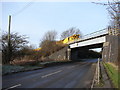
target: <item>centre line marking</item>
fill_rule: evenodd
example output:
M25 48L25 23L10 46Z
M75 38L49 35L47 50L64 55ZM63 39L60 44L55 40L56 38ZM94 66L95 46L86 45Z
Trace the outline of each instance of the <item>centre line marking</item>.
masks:
M72 68L76 66L71 66L71 68Z
M41 76L41 78L44 78L52 75L58 73L62 71L63 70L60 70L55 72L45 75Z
M69 66L71 67L66 67L69 69L76 67L77 66Z
M6 90L11 89L16 87L21 86L21 84L17 84L17 85L12 86L4 90Z

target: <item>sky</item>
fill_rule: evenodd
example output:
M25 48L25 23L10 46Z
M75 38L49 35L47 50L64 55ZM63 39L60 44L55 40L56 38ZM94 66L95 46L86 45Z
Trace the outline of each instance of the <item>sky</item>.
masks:
M27 35L29 38L30 44L34 45L37 48L39 45L40 41L42 38L45 32L49 31L50 30L56 30L58 33L57 41L58 40L60 39L60 34L64 31L72 27L74 27L79 28L83 35L87 34L103 29L107 27L109 22L109 16L105 6L97 5L93 3L89 2L2 2L2 30L7 31L8 29L8 16L11 15L12 17L11 32L17 32L22 35Z

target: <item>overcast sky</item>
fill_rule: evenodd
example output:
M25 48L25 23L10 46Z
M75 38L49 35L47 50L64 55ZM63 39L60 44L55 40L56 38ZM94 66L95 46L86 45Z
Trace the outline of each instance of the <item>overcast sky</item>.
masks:
M84 35L90 33L106 28L108 25L109 20L108 13L106 9L106 7L99 5L94 4L90 2L31 2L33 3L25 2L3 2L2 5L2 30L3 30L7 31L8 27L8 16L11 15L12 15L12 19L11 30L13 32L17 32L20 34L27 35L29 38L30 44L33 44L37 46L38 48L40 40L44 34L46 32L49 30L55 30L58 32L58 36L57 39L61 38L60 37L60 34L65 30L69 29L70 27L74 27L79 28Z

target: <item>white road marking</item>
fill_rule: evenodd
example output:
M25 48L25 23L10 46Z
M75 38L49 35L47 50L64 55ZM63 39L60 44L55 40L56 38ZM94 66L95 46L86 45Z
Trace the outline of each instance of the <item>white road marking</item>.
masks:
M60 70L55 72L45 75L41 76L41 78L44 78L52 75L58 73L62 71L63 70Z
M71 67L66 67L69 69L73 68L73 66Z
M75 67L77 66L71 66L71 68Z
M76 67L78 65L67 67L69 69Z
M6 90L18 87L19 86L21 86L21 84L17 84L17 85L12 86L6 89L4 90Z

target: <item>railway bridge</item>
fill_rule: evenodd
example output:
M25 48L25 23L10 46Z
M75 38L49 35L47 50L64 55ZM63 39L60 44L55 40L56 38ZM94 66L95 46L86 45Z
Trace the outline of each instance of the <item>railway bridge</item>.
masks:
M81 54L85 54L84 53L80 53L80 51L86 52L85 51L85 50L87 51L89 49L101 48L102 50L102 59L105 61L111 61L115 62L119 60L117 59L120 59L120 37L118 34L117 36L115 31L108 28L101 30L85 35L80 39L75 41L70 42L68 43L68 47L66 47L56 52L48 57L49 59L62 60L66 60L64 59L71 60L78 60L80 59L79 55Z
M98 48L102 48L102 59L106 61L110 61L114 60L114 61L118 60L118 55L119 45L119 41L120 41L119 37L114 34L117 32L113 32L115 31L107 28L102 30L101 30L88 34L83 36L82 39L74 41L69 43L69 47L67 51L68 53L67 57L69 60L73 59L71 60L75 59L75 60L79 59L78 56L79 52L78 52L79 50L90 49Z

